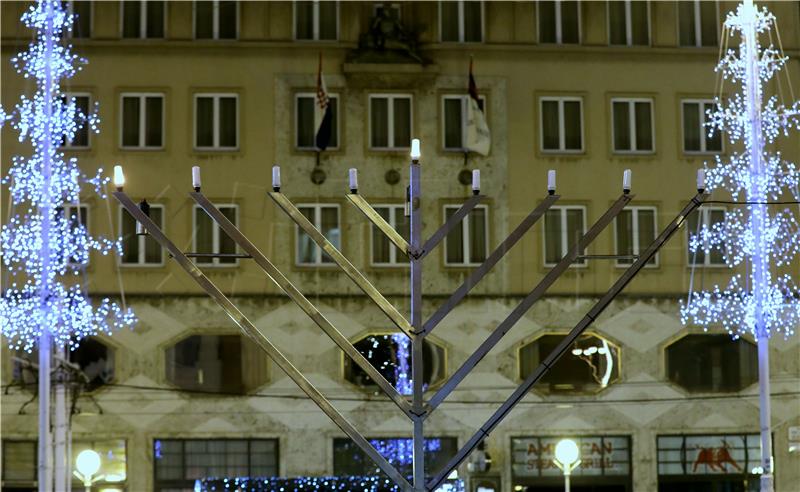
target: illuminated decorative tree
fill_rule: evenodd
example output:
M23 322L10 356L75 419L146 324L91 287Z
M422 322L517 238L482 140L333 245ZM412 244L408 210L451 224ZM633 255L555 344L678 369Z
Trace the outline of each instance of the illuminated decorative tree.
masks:
M780 153L767 150L780 137L800 128L800 103L783 104L777 94L765 99L764 89L769 80L778 79L787 61L781 49L772 44L776 18L765 8L758 9L748 0L727 16L724 26L727 36L741 38L738 50L726 49L716 69L722 80L730 80L742 90L726 100L719 94L715 102L715 109L709 113L709 131L725 132L732 143L740 142L743 146L742 152L733 152L727 160L717 157L716 166L707 170L707 189L730 192L734 202L745 205L727 214L724 223L700 226L698 234L692 236L690 246L693 252L703 251L708 255L712 249L722 250L728 265L746 273L735 273L726 287L715 286L710 290L690 293L689 300L682 307L683 323L692 322L703 326L720 325L735 337L745 333L751 333L758 342L761 403L762 490L772 490L772 478L769 394L769 364L768 339L772 334L781 333L786 337L792 335L800 320L800 291L787 270L800 251L800 232L796 218L790 209L771 211L770 206L797 202L800 197L800 173L795 165L784 160ZM769 45L763 48L758 38L769 39Z

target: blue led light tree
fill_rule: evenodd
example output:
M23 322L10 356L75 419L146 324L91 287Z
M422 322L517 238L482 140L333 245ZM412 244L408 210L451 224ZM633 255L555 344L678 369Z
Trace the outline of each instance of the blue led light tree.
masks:
M726 287L714 286L712 290L690 293L689 300L682 307L682 320L704 326L721 325L735 336L749 332L757 339L759 361L761 442L762 466L761 491L773 491L772 473L769 390L769 337L777 332L789 337L800 322L800 291L787 270L800 252L800 232L795 215L788 208L771 212L769 203L790 197L800 200L800 175L796 166L768 149L778 138L800 128L800 103L782 104L777 95L765 99L764 87L772 79L777 79L787 61L781 50L772 45L775 17L765 9L756 9L751 0L747 0L727 16L724 27L731 37L738 36L741 40L738 50L727 49L716 68L724 80L730 80L741 87L741 91L726 100L717 97L714 111L710 112L709 132L724 131L732 143L739 142L744 146L742 152L733 152L727 160L717 157L716 166L708 170L707 189L728 191L736 202L744 197L745 206L727 214L724 224L704 225L691 239L690 249L708 254L712 248L722 250L729 266L745 273L735 273ZM768 46L762 48L759 37L770 40Z
M11 216L0 232L3 266L8 275L0 299L0 328L13 349L31 350L38 344L39 356L39 396L40 400L39 487L49 487L52 476L48 458L49 438L50 362L53 346L75 348L84 337L132 325L135 321L132 313L106 298L93 305L80 281L82 269L88 262L90 251L95 250L105 255L120 249L119 241L92 238L80 220L79 211L68 217L69 206L78 204L82 185L89 184L100 196L107 180L101 177L102 169L92 178L82 174L75 158L66 158L59 148L62 142L73 140L78 130L85 126L96 132L98 120L95 114L82 114L74 100L67 100L60 89L60 80L72 77L85 61L72 53L71 47L62 43L62 36L71 29L73 18L57 0L43 0L28 9L21 18L25 25L36 31L36 41L12 59L13 66L26 78L36 81L36 92L30 97L23 95L13 112L0 111L0 124L8 121L19 133L19 141L29 141L33 151L30 157L14 156L8 175L1 180L8 188L16 215Z

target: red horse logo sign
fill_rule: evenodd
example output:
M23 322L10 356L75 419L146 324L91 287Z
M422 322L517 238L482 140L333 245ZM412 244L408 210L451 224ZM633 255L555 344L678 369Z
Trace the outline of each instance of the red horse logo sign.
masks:
M697 447L698 453L693 465L692 473L696 473L699 465L706 465L710 471L714 471L727 472L726 464L729 464L738 471L743 471L738 464L732 457L729 451L731 447L724 439L721 446L717 447Z

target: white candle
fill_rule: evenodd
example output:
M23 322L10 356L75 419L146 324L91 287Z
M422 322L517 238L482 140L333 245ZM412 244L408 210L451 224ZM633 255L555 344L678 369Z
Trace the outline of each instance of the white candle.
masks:
M201 180L200 167L198 166L193 166L192 169L192 187L196 189L202 188L201 187Z
M349 188L354 191L358 189L357 169L355 168L350 168L349 171Z
M273 189L280 189L281 185L281 183L280 166L276 165L272 167L272 183Z
M548 176L547 183L548 191L553 192L556 190L556 171L554 170L549 170L548 172Z
M420 150L420 140L418 139L413 139L411 143L411 150L410 155L412 160L419 160L419 159L421 155Z
M480 170L476 169L472 171L472 190L475 192L479 192L480 190L481 185L480 180Z
M631 189L631 174L632 174L630 169L626 169L623 173L623 190L628 191L632 190Z
M116 165L114 167L113 182L116 188L120 189L124 187L125 183L125 178L122 166Z
M697 172L697 189L700 190L705 190L705 170L700 168Z

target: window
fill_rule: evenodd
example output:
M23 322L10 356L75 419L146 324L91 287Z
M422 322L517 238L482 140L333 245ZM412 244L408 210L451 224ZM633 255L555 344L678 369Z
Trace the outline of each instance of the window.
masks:
M553 206L545 214L544 229L545 227L544 242L545 266L552 266L556 264L565 256L572 245L577 243L586 231L585 206ZM572 265L586 265L586 259L577 259Z
M164 264L163 249L149 234L137 234L137 221L124 208L120 207L120 235L122 243L122 255L119 263L126 266L160 266ZM150 219L162 230L164 226L164 205L150 204Z
M461 221L460 227L456 226L445 238L445 266L473 266L481 264L486 258L488 246L488 207L484 205L478 205ZM444 206L445 220L449 219L460 207L457 206Z
M372 265L379 266L407 266L409 263L407 256L396 247L376 226L371 225L371 249L372 253L371 260ZM405 206L401 204L390 204L386 205L376 205L372 208L408 241L410 238L410 221L405 216Z
M556 0L554 1L537 1L537 12L539 43L560 44L580 44L580 14L578 1L570 0Z
M541 97L540 105L541 149L545 152L559 152L574 153L583 151L583 139L582 98L576 97Z
M356 476L378 476L385 477L382 471L374 463L353 441L347 438L333 438L333 475L337 477ZM410 438L379 438L368 440L402 475L409 477L412 475L412 460L413 444ZM425 442L424 462L426 470L441 470L458 450L456 437L426 437Z
M294 20L295 40L301 40L333 41L338 39L338 2L326 0L320 1L298 1L294 2Z
M761 465L760 435L756 434L718 434L714 435L658 435L657 440L657 454L659 490L696 490L699 484L707 490L728 490L755 491L759 489L757 476L751 475L751 470Z
M295 95L295 120L296 124L295 135L296 136L295 147L302 150L317 150L316 141L316 136L317 122L315 119L316 93L300 93ZM332 119L331 138L327 149L337 149L339 146L338 123L338 95L329 93L328 96L332 114Z
M61 211L61 217L69 221L69 229L76 232L81 228L88 232L89 226L89 213L88 206L84 204L79 204L75 205L65 205ZM74 267L79 267L88 263L88 257L89 251L81 248L79 248L76 252L87 255L84 257L86 261L82 261L82 257L74 256L70 257L68 263ZM68 248L73 245L67 245Z
M236 150L238 146L238 94L195 94L195 149L200 150Z
M36 441L22 441L3 439L2 444L3 448L2 453L3 462L2 467L3 484L4 488L8 486L16 486L23 487L28 486L32 488L37 480L37 445Z
M194 253L217 255L221 256L196 257L195 262L200 265L211 266L238 266L238 258L234 257L237 253L237 245L218 225L205 211L198 206L194 206L194 230L193 237ZM238 226L238 206L231 204L214 204L219 210L234 226Z
M711 243L710 239L704 240L703 230L724 227L726 209L719 207L704 207L695 211L687 217L688 264L696 266L725 266L725 243Z
M164 95L157 93L122 93L121 98L121 147L127 149L163 149L164 135Z
M73 1L61 2L68 13L75 16L72 26L72 31L67 35L73 38L91 38L92 16L92 1Z
M699 47L717 46L718 41L717 26L719 21L718 14L718 6L716 0L690 0L677 2L679 39L680 46Z
M649 45L650 32L649 9L649 1L633 0L613 0L608 2L608 19L609 45L625 45L629 46L640 45Z
M411 394L411 378L410 339L403 333L372 333L359 339L353 343L354 347L366 357L370 362L384 377L391 384L402 394ZM424 363L423 380L423 385L425 389L444 381L446 374L446 349L428 337L423 341L423 359ZM383 393L362 368L355 363L351 358L344 355L344 378L351 383L363 389L376 393Z
M443 131L443 148L447 150L463 152L466 140L467 124L467 106L470 96L466 95L446 95L442 97ZM478 104L482 112L485 106L485 97L479 96Z
M711 100L682 100L683 142L683 149L685 153L718 153L723 151L723 143L721 133L719 129L709 127L709 113L715 110L715 103Z
M595 392L605 388L619 379L619 369L620 349L600 336L592 334L582 334L540 380L536 385L536 389L546 394L585 393ZM519 378L524 379L538 367L562 341L566 334L545 334L519 348Z
M616 255L640 255L655 240L657 232L656 220L657 212L656 207L626 207L615 219ZM616 266L627 266L633 263L635 259L616 259ZM647 266L658 266L658 254L648 261Z
M90 132L88 119L91 109L91 95L87 93L65 93L63 99L65 103L70 100L74 101L76 108L79 113L76 117L76 129L74 135L70 138L64 138L61 143L62 147L69 149L86 149L90 147Z
M341 249L341 236L339 210L339 205L316 205L299 205L298 209L337 249ZM297 226L296 231L297 248L296 253L296 263L301 266L330 265L334 263L330 256L317 246L309 236Z
M115 372L115 350L96 338L90 337L82 340L75 350L70 350L68 356L69 361L79 366L83 373L88 378L84 390L93 391L113 381ZM38 372L31 366L38 364L38 350L34 349L31 353L20 350L16 352L12 370L12 380L16 383L26 385L31 391L35 391Z
M225 39L237 39L238 35L238 1L229 1L215 0L213 1L194 1L194 35L195 39L212 39L216 40Z
M371 94L369 98L370 136L370 147L374 149L405 149L410 147L412 128L412 95L394 94Z
M754 344L740 337L735 340L728 334L691 334L680 339L667 347L665 351L667 376L671 382L691 392L737 392L757 382L758 378L758 368L757 349Z
M277 439L164 439L156 438L153 443L153 451L155 466L155 491L162 492L180 490L194 490L195 480L211 477L231 479L237 477L271 477L279 475L279 448Z
M483 2L466 0L460 0L458 1L440 1L440 38L442 42L483 42Z
M654 147L652 99L626 99L616 98L611 101L613 122L612 129L613 151L619 153L653 153Z
M165 2L153 0L136 0L130 1L126 0L122 2L122 38L128 38L138 39L165 38Z

